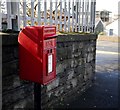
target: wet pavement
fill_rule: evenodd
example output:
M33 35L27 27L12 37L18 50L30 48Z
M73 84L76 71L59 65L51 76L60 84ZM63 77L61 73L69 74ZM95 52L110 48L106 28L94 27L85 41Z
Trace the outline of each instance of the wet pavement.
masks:
M70 102L68 108L72 109L79 108L77 109L90 108L94 108L98 109L99 108L110 109L115 110L113 109L118 109L120 104L119 101L119 94L118 94L120 90L118 86L118 82L120 79L118 76L119 71L118 68L118 59L119 61L118 54L118 43L116 43L105 41L98 41L97 44L96 61L96 72L95 81L94 85L81 95L74 101Z

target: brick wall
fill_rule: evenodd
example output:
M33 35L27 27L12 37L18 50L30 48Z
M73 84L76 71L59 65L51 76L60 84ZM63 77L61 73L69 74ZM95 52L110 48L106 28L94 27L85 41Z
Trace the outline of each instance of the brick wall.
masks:
M69 104L70 99L74 100L76 97L84 91L91 86L94 78L95 70L95 61L96 41L97 37L93 34L79 35L59 35L57 39L57 65L56 69L57 73L57 77L56 80L45 86L41 85L34 86L32 82L25 81L21 81L18 76L18 70L19 72L18 65L18 51L17 34L13 34L7 35L6 34L2 36L2 42L3 40L2 47L2 66L3 64L2 71L2 87L3 85L2 96L3 108L12 108L10 109L19 108L34 108L34 87L36 92L37 89L35 100L36 101L36 97L39 96L37 100L41 99L39 104L39 102L35 102L36 106L39 106L41 102L41 108L47 108L64 107Z

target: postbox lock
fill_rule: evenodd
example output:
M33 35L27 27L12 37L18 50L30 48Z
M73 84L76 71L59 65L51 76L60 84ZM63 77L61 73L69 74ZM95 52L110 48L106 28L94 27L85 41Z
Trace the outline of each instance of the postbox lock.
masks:
M49 48L48 53L52 53L52 49L50 49Z

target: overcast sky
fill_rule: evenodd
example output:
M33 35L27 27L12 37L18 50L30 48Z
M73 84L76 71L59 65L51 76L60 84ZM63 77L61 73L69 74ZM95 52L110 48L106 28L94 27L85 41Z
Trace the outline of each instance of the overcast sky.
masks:
M120 2L120 0L96 0L96 10L99 10L97 11L104 9L105 9L112 12L113 14L117 14L118 12L118 2Z

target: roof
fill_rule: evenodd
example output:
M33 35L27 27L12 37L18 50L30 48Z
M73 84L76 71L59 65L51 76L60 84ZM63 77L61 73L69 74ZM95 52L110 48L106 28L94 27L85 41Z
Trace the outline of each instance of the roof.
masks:
M105 28L105 25L101 19L100 18L96 18L95 21L95 28L99 22L101 22Z
M113 12L103 9L102 10L98 10L95 12L102 12L102 11L111 13Z

